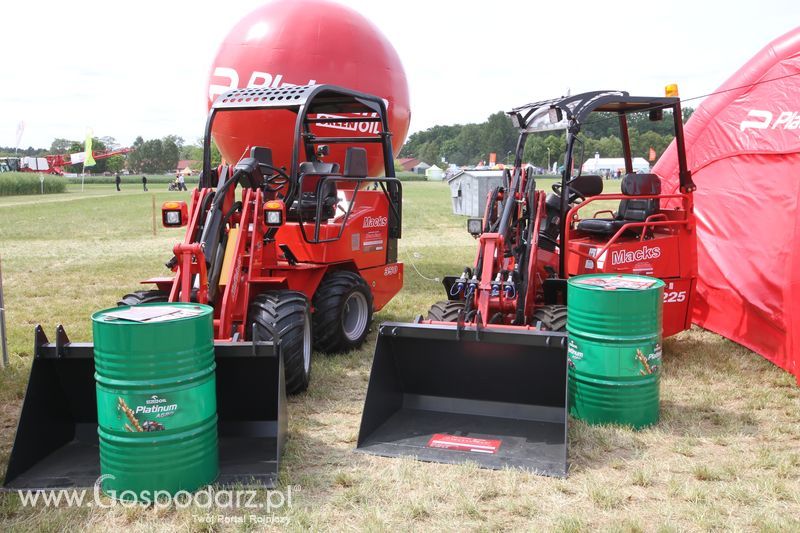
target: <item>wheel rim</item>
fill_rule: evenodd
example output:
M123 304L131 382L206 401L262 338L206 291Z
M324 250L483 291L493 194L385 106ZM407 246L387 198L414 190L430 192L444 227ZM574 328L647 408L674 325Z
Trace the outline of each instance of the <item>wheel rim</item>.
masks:
M312 346L311 323L310 316L306 312L305 319L303 337L303 359L304 371L307 376L310 370L311 360Z
M369 312L367 300L363 293L356 291L349 295L344 304L342 315L342 324L345 337L350 341L357 341L362 335L367 326Z

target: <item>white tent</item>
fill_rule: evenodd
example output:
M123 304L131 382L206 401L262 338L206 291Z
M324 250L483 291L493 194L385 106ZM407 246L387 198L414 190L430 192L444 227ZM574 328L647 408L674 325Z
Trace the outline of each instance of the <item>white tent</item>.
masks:
M434 165L425 170L426 179L429 181L440 181L443 179L444 173L442 169L435 165Z
M582 167L582 172L601 175L608 175L615 176L618 170L621 176L625 174L625 162L624 158L605 158L595 157L587 160ZM637 173L647 173L651 169L649 164L644 158L636 157L632 159L633 171Z

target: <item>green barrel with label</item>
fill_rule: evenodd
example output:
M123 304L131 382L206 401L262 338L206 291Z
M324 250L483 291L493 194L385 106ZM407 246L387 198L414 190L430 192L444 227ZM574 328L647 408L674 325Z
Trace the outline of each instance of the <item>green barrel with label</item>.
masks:
M659 379L662 363L662 314L664 281L646 276L613 274L588 274L568 279L568 304L567 329L569 334L568 355L568 402L571 416L591 424L617 424L630 426L637 429L656 424L659 419Z
M213 326L213 309L208 306L189 303L159 303L103 310L92 315L100 459L103 491L115 498L141 501L156 492L174 494L180 490L192 491L214 482L218 475L218 453Z

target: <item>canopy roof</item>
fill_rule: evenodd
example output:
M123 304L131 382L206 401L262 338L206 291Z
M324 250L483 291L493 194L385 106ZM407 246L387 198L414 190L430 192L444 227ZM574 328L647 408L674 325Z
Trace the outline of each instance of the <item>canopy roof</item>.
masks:
M694 195L698 237L698 280L693 319L696 324L721 334L759 353L777 365L800 377L800 184L800 32L798 28L772 41L724 83L698 107L684 128L687 159L697 190ZM678 163L674 142L653 168L669 188L678 189Z

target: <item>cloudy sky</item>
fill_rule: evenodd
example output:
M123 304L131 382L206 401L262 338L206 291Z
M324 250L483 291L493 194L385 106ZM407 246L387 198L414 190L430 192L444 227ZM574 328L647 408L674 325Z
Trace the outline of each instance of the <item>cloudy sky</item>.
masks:
M678 82L683 98L709 93L768 42L800 24L799 0L723 1L565 1L547 0L420 1L338 0L360 11L383 31L396 48L404 64L410 87L413 132L433 125L483 121L490 113L534 100L594 89L621 89L640 94L661 94L666 83ZM97 136L111 136L128 145L138 134L148 138L176 134L193 141L203 132L207 78L217 48L233 24L264 1L230 0L215 3L180 0L49 2L30 0L4 3L0 45L4 58L0 79L0 146L15 146L18 122L26 123L21 146L48 147L54 137L81 139L89 126Z

